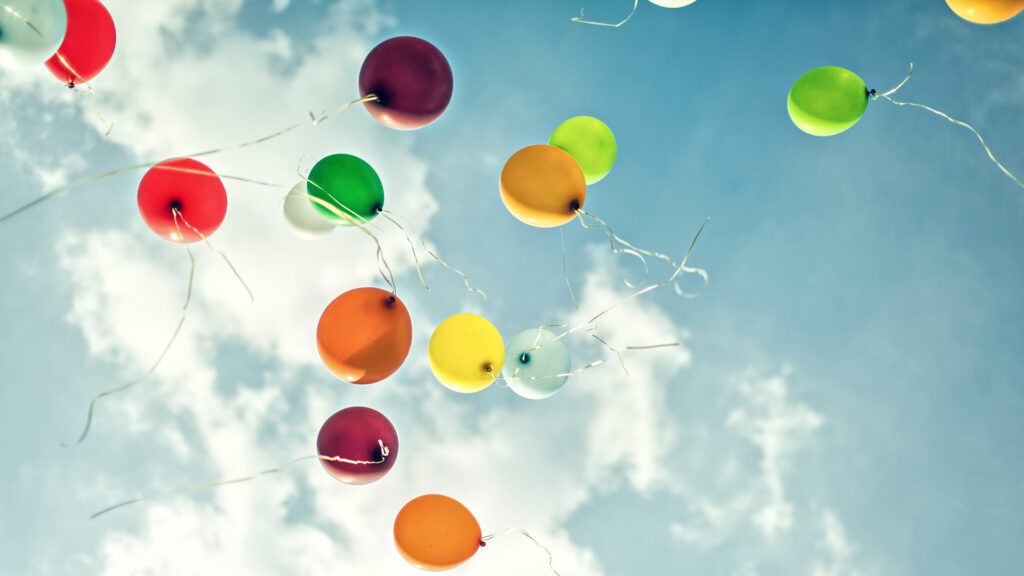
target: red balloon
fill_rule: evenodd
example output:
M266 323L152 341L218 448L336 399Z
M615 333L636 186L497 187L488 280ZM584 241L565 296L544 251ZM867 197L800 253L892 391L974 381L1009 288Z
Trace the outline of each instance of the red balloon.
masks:
M340 410L325 421L318 434L317 449L320 461L326 471L341 482L356 485L371 483L383 477L395 464L399 447L397 434L391 422L380 412L366 407L351 407Z
M340 295L329 304L323 313L317 327L317 344L320 357L329 370L337 377L354 384L370 384L387 378L399 368L407 357L411 346L412 326L408 311L404 305L394 294L377 288L365 287L351 290Z
M422 127L432 122L442 114L448 105L453 91L452 71L444 55L431 43L415 37L403 36L389 39L379 44L366 56L359 75L359 88L361 96L375 94L379 100L363 103L370 114L384 125L401 130L410 130Z
M137 199L141 215L146 224L158 235L172 242L183 243L195 242L211 235L222 224L227 208L227 198L224 185L214 171L201 162L185 158L164 161L150 168L140 182Z
M103 70L112 57L116 42L116 31L112 17L102 3L97 0L64 0L67 16L67 27L64 39L59 49L46 63L47 68L60 80L70 86L91 80Z

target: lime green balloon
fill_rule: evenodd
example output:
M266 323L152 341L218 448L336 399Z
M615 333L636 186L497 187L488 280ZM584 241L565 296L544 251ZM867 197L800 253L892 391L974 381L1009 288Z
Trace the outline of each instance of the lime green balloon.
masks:
M806 133L817 136L830 136L843 132L851 127L861 118L868 104L868 92L865 84L854 72L838 67L828 66L813 69L802 75L793 85L788 95L788 112L795 125Z
M383 187L380 178L370 165L358 157L347 154L335 154L323 158L315 164L307 179L307 191L313 206L327 220L337 225L351 226L357 223L372 220L383 209L384 197Z
M557 127L549 139L549 145L557 147L570 154L582 168L587 186L604 178L611 170L617 156L617 147L614 135L608 126L599 119L587 116L578 116L566 120Z

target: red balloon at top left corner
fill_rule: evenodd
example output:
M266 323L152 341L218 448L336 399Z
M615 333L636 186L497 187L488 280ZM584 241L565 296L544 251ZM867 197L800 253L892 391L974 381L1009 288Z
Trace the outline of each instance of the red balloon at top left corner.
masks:
M157 235L172 242L189 243L201 240L215 232L223 221L227 208L227 197L223 183L214 171L201 162L187 158L164 161L150 168L140 182L137 198L139 210L144 221Z
M64 0L67 16L67 25L65 37L59 49L46 63L47 68L61 81L70 86L91 80L103 70L112 57L116 42L116 32L113 20L109 12L99 0Z

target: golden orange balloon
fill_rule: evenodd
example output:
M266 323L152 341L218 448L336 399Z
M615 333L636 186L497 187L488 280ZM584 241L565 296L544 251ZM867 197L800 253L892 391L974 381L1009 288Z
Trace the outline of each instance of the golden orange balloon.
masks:
M499 183L501 197L508 211L522 222L537 227L556 227L568 222L584 204L586 197L586 181L582 170L576 160L564 150L551 145L541 144L524 147L509 158L502 171Z
M980 24L993 24L1006 21L1014 17L1024 9L1024 0L946 0L947 5L960 17L970 22Z
M479 524L467 508L452 498L435 493L418 497L410 501L399 512L394 523L394 537L397 549L405 560L417 568L430 571L448 570L464 562L476 553L481 544L481 530Z

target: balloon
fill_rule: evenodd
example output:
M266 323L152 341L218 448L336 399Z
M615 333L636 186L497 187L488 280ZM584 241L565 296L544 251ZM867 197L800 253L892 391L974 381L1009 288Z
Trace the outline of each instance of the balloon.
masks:
M1024 0L946 0L947 4L953 12L963 19L973 23L982 24L993 24L1003 22L1014 17L1024 9Z
M520 333L509 341L506 351L506 357L510 360L504 367L504 374L510 388L518 395L530 399L543 399L552 395L562 388L567 379L571 364L569 353L564 343L547 330L530 329Z
M615 161L617 150L615 138L610 128L599 119L587 116L578 116L568 119L559 125L549 139L549 144L567 152L578 162L583 172L587 186L593 184L604 178L610 171Z
M361 96L376 95L377 101L364 102L364 106L375 119L386 126L401 130L412 130L428 125L440 116L449 104L453 90L453 78L450 66L443 54L431 43L416 37L402 36L389 39L376 46L367 56L360 71L358 83Z
M27 62L43 62L52 56L57 50L64 38L67 26L67 16L63 0L4 0L0 7L0 52L8 52L17 59Z
M399 447L397 434L391 422L381 412L365 407L351 407L340 410L327 419L322 426L317 437L317 450L320 461L326 471L341 482L356 485L371 483L383 477L395 464Z
M46 63L47 68L61 81L71 86L91 80L103 70L112 57L116 42L116 31L112 17L102 3L97 0L64 0L67 11L67 32L59 49Z
M317 346L321 359L330 371L340 379L357 384L370 384L387 378L399 368L407 357L411 345L412 327L410 316L404 304L392 293L377 288L365 287L351 290L340 295L327 306L322 315L317 328Z
M286 222L294 234L300 238L307 240L315 240L328 234L336 228L332 223L325 220L315 208L309 199L306 182L302 181L295 185L286 196L283 206L283 211Z
M809 134L819 136L828 136L838 134L852 127L863 115L868 103L868 92L864 82L856 75L848 70L839 67L827 66L811 70L802 75L792 86L788 99L788 109L791 119L797 127Z
M415 498L402 507L395 520L394 535L396 547L405 560L417 568L430 571L448 570L461 564L473 556L480 547L482 534L480 526L470 511L459 502L445 495L429 494Z
M383 209L384 196L383 187L379 177L371 166L360 158L347 154L335 154L326 157L317 162L309 174L307 185L307 190L314 208L326 219L336 225L350 226L371 220ZM338 212L331 210L322 204L332 205Z
M222 224L227 208L227 198L225 188L216 173L204 164L193 159L184 158L164 161L150 168L143 177L139 185L137 200L139 209L144 222L158 235L172 242L183 243L195 242L211 235Z
M436 328L430 340L428 348L428 358L431 369L437 379L448 388L457 392L466 393L476 392L489 386L501 371L504 361L505 353L502 338L497 329L488 321L480 316L468 312L449 317Z
M650 0L653 4L664 7L669 8L677 8L687 6L695 2L697 0Z
M555 227L571 220L586 200L586 183L582 169L572 156L555 146L541 144L526 147L513 154L506 163L500 176L499 187L503 202L511 214L524 223L538 227Z

